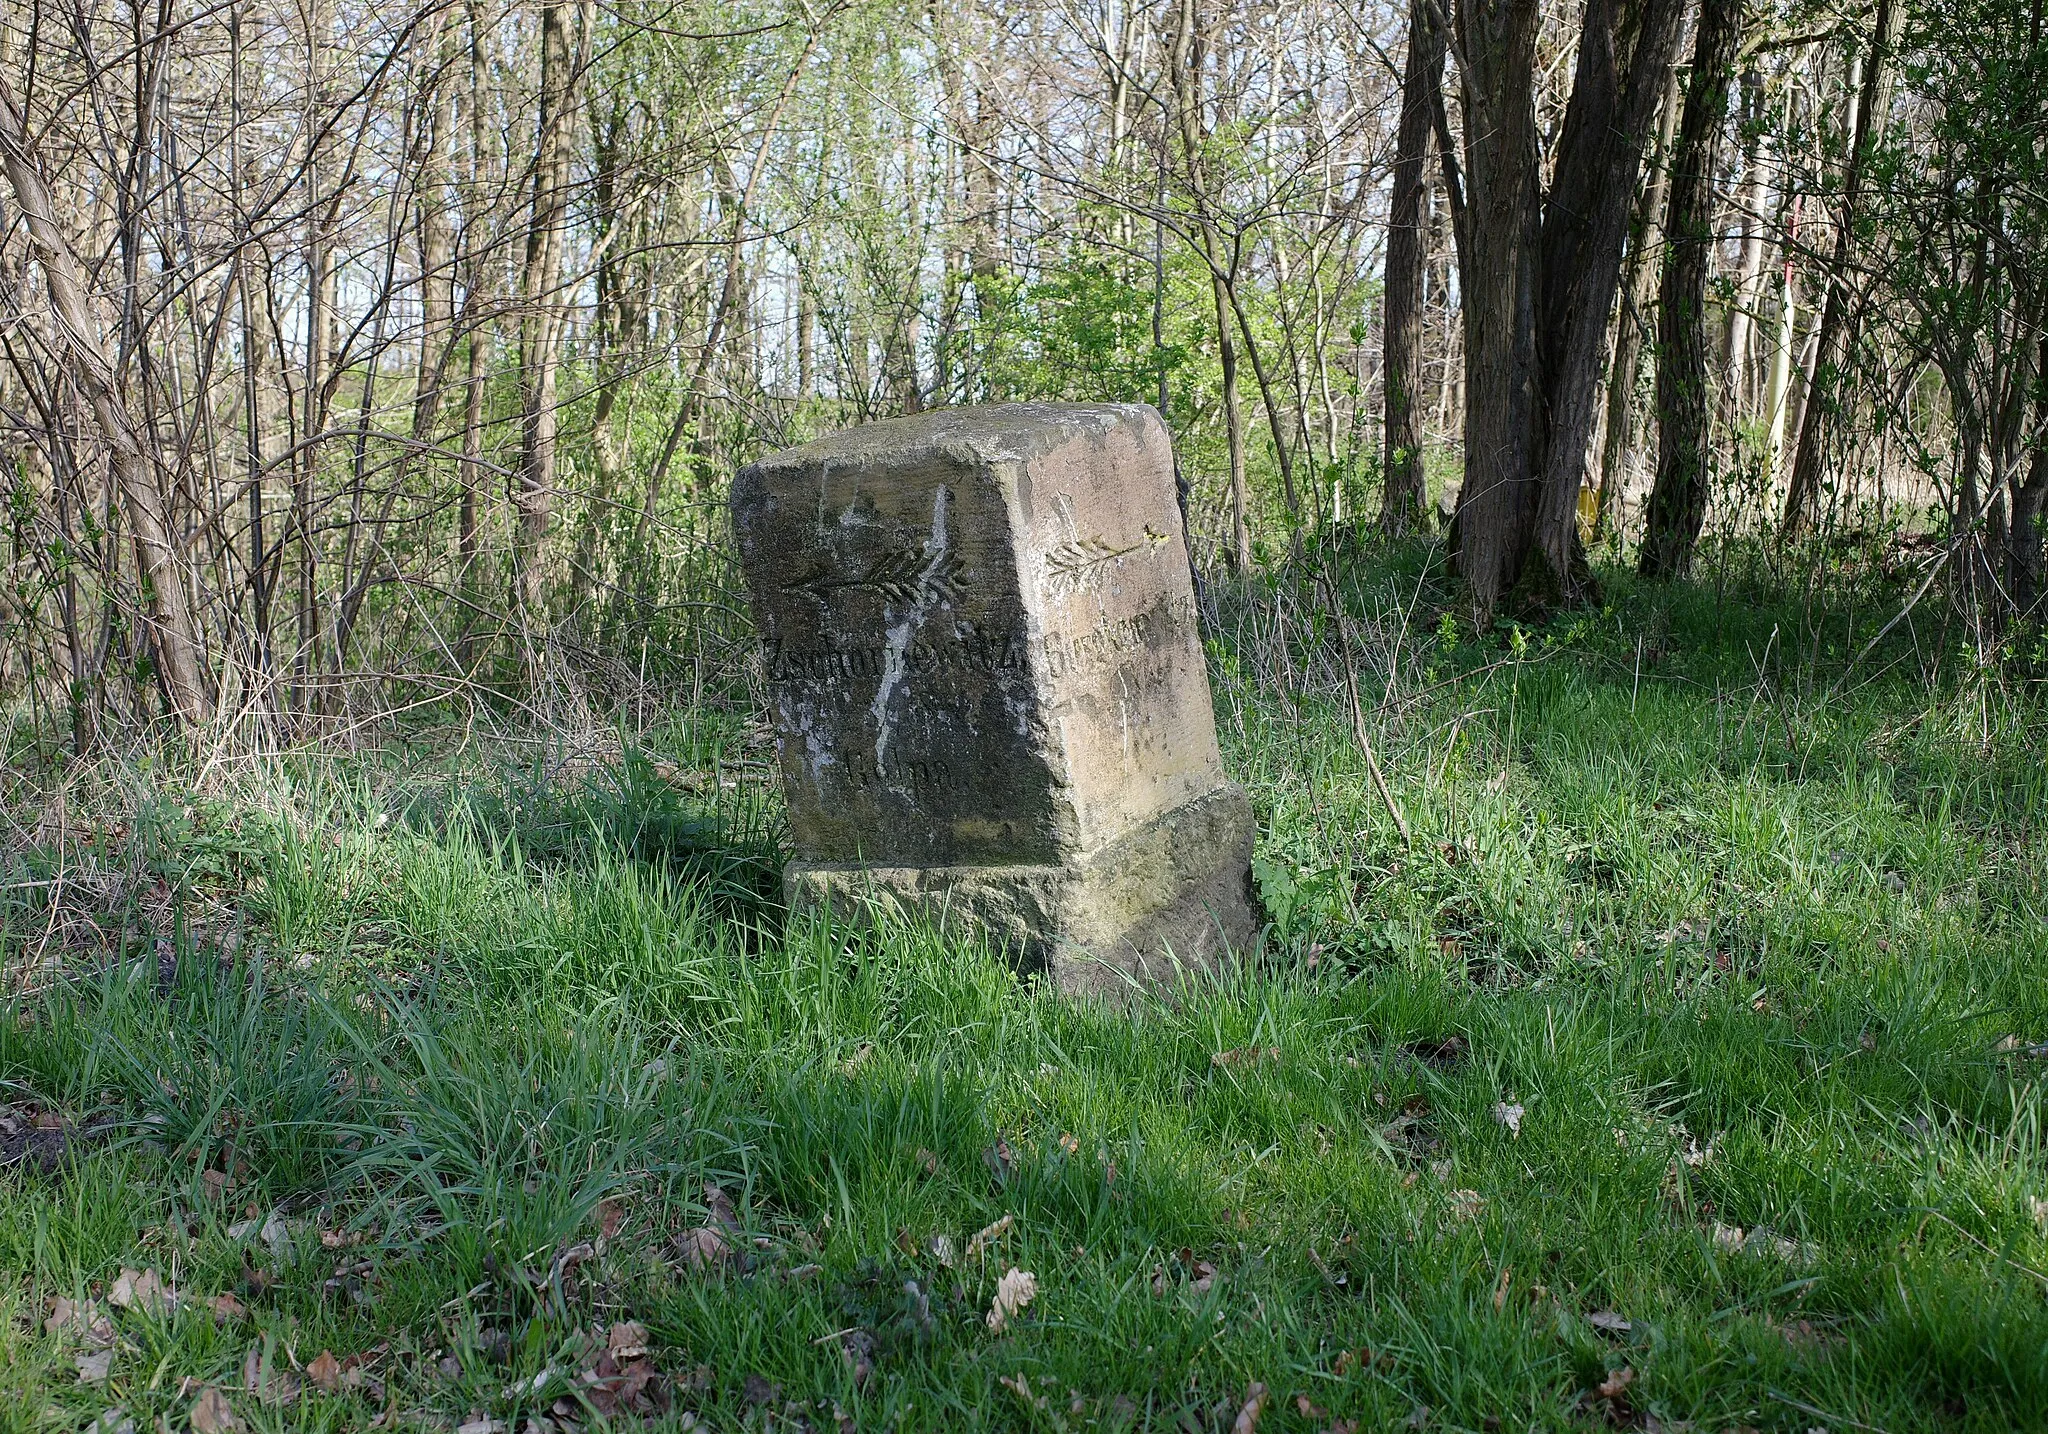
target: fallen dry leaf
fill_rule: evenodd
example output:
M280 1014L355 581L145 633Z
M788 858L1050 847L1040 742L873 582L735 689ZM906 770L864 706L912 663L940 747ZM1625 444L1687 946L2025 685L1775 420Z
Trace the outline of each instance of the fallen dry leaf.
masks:
M241 1428L240 1422L226 1399L219 1390L211 1386L203 1386L187 1414L192 1434L231 1434Z
M718 1183L706 1182L702 1189L703 1202L712 1220L728 1232L736 1231L739 1227L736 1210L730 1198Z
M156 1318L162 1318L176 1309L178 1298L176 1292L164 1283L154 1269L139 1271L123 1267L108 1294L109 1302L119 1309L131 1309Z
M1262 1061L1278 1062L1282 1056L1282 1049L1277 1046L1261 1047L1254 1046L1213 1053L1211 1060L1212 1066L1221 1068L1244 1064L1256 1064Z
M53 1336L67 1334L77 1337L93 1348L112 1345L115 1336L112 1324L96 1301L75 1302L59 1295L52 1300L49 1314L44 1323L45 1332Z
M556 1400L552 1411L567 1427L577 1420L585 1407L608 1420L622 1414L651 1414L668 1408L669 1395L652 1364L644 1358L621 1362L608 1351L599 1355L592 1365L580 1375L574 1391L576 1397Z
M248 1312L246 1306L232 1294L223 1293L212 1297L207 1304L216 1321L225 1322L233 1322L246 1318Z
M841 1332L836 1340L842 1359L849 1369L856 1388L864 1388L872 1375L876 1343L874 1337L865 1330L856 1328Z
M76 1355L75 1361L79 1382L83 1384L103 1383L109 1378L115 1354L113 1349L109 1348Z
M324 1350L305 1365L305 1375L316 1387L327 1393L336 1393L340 1387L342 1372L341 1363L330 1350Z
M919 1147L913 1157L929 1176L937 1177L942 1172L942 1164L937 1154L924 1147Z
M261 1221L252 1216L228 1227L226 1234L231 1240L244 1241L253 1237L261 1239L270 1250L273 1257L282 1261L289 1253L296 1237L307 1224L304 1220L286 1220L280 1215L273 1213Z
M996 1293L987 1317L987 1326L994 1333L1002 1333L1009 1320L1032 1302L1037 1293L1038 1283L1035 1274L1012 1267L1001 1276Z
M681 1260L689 1269L698 1270L723 1265L733 1257L732 1247L723 1234L708 1226L687 1231L679 1238L678 1247Z
M271 1366L265 1349L253 1346L245 1356L242 1369L242 1383L245 1390L255 1394L261 1403L273 1406L288 1405L297 1400L302 1381L297 1373L288 1369L279 1370Z
M1254 1382L1248 1386L1246 1398L1232 1425L1232 1434L1255 1434L1256 1429L1267 1399L1267 1389L1263 1383Z
M1028 1377L1021 1373L1014 1376L1000 1376L998 1383L1011 1390L1028 1405L1037 1408L1043 1409L1048 1407L1049 1401L1043 1396L1034 1395L1028 1383Z
M1623 1366L1609 1374L1606 1380L1596 1387L1595 1393L1600 1399L1617 1400L1622 1398L1636 1377L1635 1371L1629 1366Z
M2037 1197L2031 1197L2029 1201L2030 1211L2035 1222L2043 1231L2048 1231L2048 1199Z
M612 1323L608 1332L607 1349L614 1359L623 1361L641 1357L649 1352L649 1339L646 1327L638 1321Z
M1446 1068L1462 1060L1469 1051L1469 1042L1462 1035L1452 1034L1438 1040L1419 1040L1407 1043L1399 1049L1402 1055L1435 1068Z
M1777 1330L1792 1348L1803 1350L1818 1350L1826 1348L1831 1341L1830 1333L1809 1320L1801 1319L1785 1324L1776 1325Z
M600 1232L605 1239L615 1238L626 1221L627 1210L624 1202L616 1197L607 1197L599 1202L597 1209Z
M1612 1336L1626 1336L1632 1329L1631 1323L1626 1317L1611 1311L1596 1311L1587 1316L1588 1323L1596 1330Z
M1472 1189L1457 1189L1451 1193L1450 1208L1454 1217L1461 1220L1476 1221L1484 1211L1485 1198Z
M1007 1213L996 1221L975 1234L969 1241L966 1251L966 1258L978 1258L988 1246L1008 1232L1014 1224L1014 1215Z
M502 1420L479 1415L458 1426L456 1434L505 1434L507 1424Z
M1780 1235L1765 1226L1757 1226L1745 1233L1741 1228L1716 1221L1711 1227L1710 1238L1715 1248L1723 1254L1769 1254L1786 1263L1798 1266L1810 1265L1819 1258L1819 1250L1810 1243L1794 1240Z
M1299 1414L1303 1419L1314 1420L1322 1419L1328 1417L1328 1411L1315 1404L1304 1394L1298 1394L1294 1400Z
M1493 1117L1497 1123L1506 1127L1512 1136L1517 1138L1526 1109L1522 1104L1503 1101L1496 1104L1493 1110Z

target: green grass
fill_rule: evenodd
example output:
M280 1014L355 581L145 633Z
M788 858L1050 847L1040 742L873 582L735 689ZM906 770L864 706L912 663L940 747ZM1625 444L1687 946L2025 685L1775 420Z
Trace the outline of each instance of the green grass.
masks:
M1844 670L1884 613L1726 589L1615 589L1609 609L1501 640L1434 632L1436 588L1402 555L1359 585L1367 627L1421 593L1395 680L1372 727L1415 844L1404 847L1351 741L1329 634L1273 596L1229 598L1214 668L1228 764L1256 795L1271 938L1259 959L1120 1010L1062 1002L947 933L786 922L773 901L776 818L756 736L713 713L638 735L623 763L575 777L376 755L282 768L197 798L165 774L103 782L103 818L22 843L9 861L0 1073L11 1109L57 1112L73 1139L57 1168L0 1175L0 1431L86 1427L104 1408L179 1430L206 1385L251 1429L452 1428L485 1415L516 1431L558 1402L614 1323L643 1323L678 1427L795 1428L1230 1429L1255 1382L1269 1391L1260 1430L1574 1428L2003 1429L2048 1423L2048 1221L2038 1042L2048 1040L2043 724L2035 697L1945 656L1930 622ZM186 1298L168 1315L108 1309L117 1342L105 1383L79 1383L77 1334L43 1330L51 1299L106 1299L121 1269L156 1270ZM361 1382L268 1405L242 1385L251 1352L277 1370L369 1354ZM997 1334L985 1316L1006 1269L1035 1273L1038 1297ZM692 1264L681 1240L709 1226L733 1256ZM249 1313L216 1319L205 1301L227 1292Z

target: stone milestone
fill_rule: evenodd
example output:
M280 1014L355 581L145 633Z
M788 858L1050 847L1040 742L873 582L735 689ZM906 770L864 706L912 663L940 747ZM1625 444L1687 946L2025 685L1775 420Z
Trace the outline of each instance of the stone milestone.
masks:
M763 649L796 857L784 876L790 904L851 908L879 896L933 919L968 923L1069 991L1112 990L1251 945L1257 930L1249 872L1254 820L1244 791L1223 778L1167 433L1154 410L1140 405L1030 403L952 409L854 428L769 457L741 471L732 494L736 535Z

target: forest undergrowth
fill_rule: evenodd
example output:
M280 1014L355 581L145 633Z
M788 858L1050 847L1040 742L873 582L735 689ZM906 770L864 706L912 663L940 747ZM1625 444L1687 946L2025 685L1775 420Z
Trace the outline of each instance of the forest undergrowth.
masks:
M2041 1120L2048 1061L2048 773L2041 702L2006 669L1973 666L1931 605L1864 650L1896 605L1725 581L1663 588L1610 571L1601 609L1475 638L1418 548L1339 572L1358 616L1344 632L1276 589L1210 591L1212 668L1227 765L1255 796L1267 941L1236 969L1104 1006L1063 1001L947 931L789 918L776 903L780 821L766 737L742 706L676 711L587 739L465 740L423 725L354 752L230 762L127 754L54 778L16 760L3 888L7 1007L0 1022L0 1430L683 1429L2016 1429L2048 1409L2048 1179ZM1357 724L1340 673L1350 663L1367 709Z

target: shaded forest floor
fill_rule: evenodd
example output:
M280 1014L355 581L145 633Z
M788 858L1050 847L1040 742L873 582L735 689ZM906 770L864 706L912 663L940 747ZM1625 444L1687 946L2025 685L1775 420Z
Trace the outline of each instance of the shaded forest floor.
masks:
M1178 1429L1280 1429L2012 1429L2048 1410L2048 1179L2041 1122L2048 1061L2048 731L2038 699L1953 659L1958 637L1917 616L1851 668L1888 610L1713 586L1642 590L1615 576L1607 610L1476 643L1432 609L1434 588L1405 554L1359 579L1361 631L1401 660L1372 732L1414 844L1404 845L1355 748L1326 632L1279 601L1226 594L1214 662L1226 759L1257 801L1271 940L1256 962L1122 1011L1062 1003L942 932L833 930L775 908L776 813L762 737L738 719L682 714L603 761L391 745L355 758L214 769L200 795L180 767L128 764L16 789L4 913L9 1005L0 1022L0 1429L566 1429L570 1427Z

